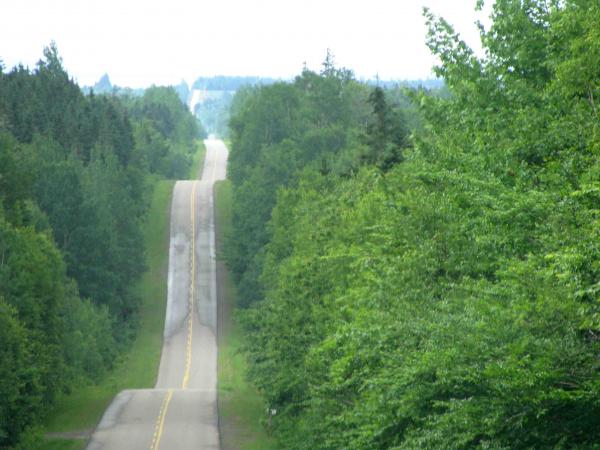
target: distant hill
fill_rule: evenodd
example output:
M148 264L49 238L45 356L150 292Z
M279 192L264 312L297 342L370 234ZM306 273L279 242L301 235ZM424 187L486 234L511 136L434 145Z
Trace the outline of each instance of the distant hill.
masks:
M274 83L281 80L275 78L252 76L228 76L220 75L211 77L199 77L192 85L191 90L197 89L209 91L227 91L232 92L237 91L240 87L248 85L266 85ZM421 87L430 90L443 88L445 83L442 79L432 78L426 79L402 80L374 80L374 79L363 81L370 85L378 85L387 88L402 86L417 88Z
M116 85L112 85L109 75L106 73L92 86L82 86L81 89L84 94L89 94L92 92L98 95L114 95L137 96L143 96L145 89L141 88L137 88L121 87Z
M271 84L279 80L272 78L266 78L254 76L228 76L218 75L220 76L206 77L199 77L192 85L192 89L198 89L212 91L237 91L240 87L248 85Z
M93 91L98 94L111 93L113 88L108 74L106 72L100 79L93 87Z

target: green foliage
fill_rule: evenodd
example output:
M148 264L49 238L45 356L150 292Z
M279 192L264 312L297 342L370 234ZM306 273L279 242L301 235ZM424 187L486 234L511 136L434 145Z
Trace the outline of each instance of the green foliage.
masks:
M233 184L233 237L228 246L228 263L239 286L239 304L245 307L262 298L262 287L259 281L264 261L264 246L269 240L267 224L276 201L277 190L284 186L294 185L301 171L309 165L323 172L350 173L366 161L380 160L382 168L388 169L401 160L401 148L407 144L403 124L391 123L392 117L400 118L399 113L379 96L377 102L369 103L370 88L353 80L351 71L335 68L332 57L329 53L320 74L306 70L292 83L280 83L238 91L232 103L232 117L230 122L232 146L228 169L228 174ZM379 147L367 147L367 143L376 143Z
M0 355L2 363L0 367L0 393L2 400L0 404L0 443L15 442L19 433L29 421L39 403L39 398L36 392L31 393L31 387L37 380L37 374L27 367L31 360L31 353L26 331L18 321L15 309L5 302L4 298L0 296Z
M247 450L269 450L278 448L274 440L265 429L256 425L264 422L268 423L264 400L253 385L249 383L246 376L247 364L245 357L241 350L242 344L245 340L241 325L234 317L234 309L236 291L231 278L225 268L219 265L219 329L218 380L219 424L221 432L221 447L225 449L233 448ZM226 237L231 234L231 182L227 180L215 183L215 217L217 236L217 255L221 254Z
M488 445L497 448L553 446L563 438L569 447L597 441L595 418L585 422L582 417L597 417L595 376L597 344L589 346L579 330L580 306L538 258L522 261L533 248L529 243L547 235L549 226L536 228L556 205L542 194L528 200L492 180L472 179L428 165L410 162L396 168L383 178L374 171L363 171L356 179L340 182L313 174L296 189L281 194L271 222L274 233L268 247L264 275L266 299L246 315L251 376L278 414L274 421L285 448L465 448ZM549 423L562 423L562 427L550 434Z
M152 173L156 173L168 178L176 179L185 178L195 150L195 140L203 134L196 119L191 115L173 87L158 87L154 86L144 91L144 96L128 99L127 103L131 116L135 121L136 152L143 165Z
M154 172L167 176L186 176L196 143L197 123L171 88L151 88L139 102L114 96L84 95L63 68L55 45L51 43L33 72L20 66L0 76L0 353L0 448L17 445L23 433L22 447L31 449L37 438L35 427L61 395L82 384L99 382L103 379L121 350L129 344L138 324L140 300L131 287L145 269L145 246L141 228L149 202L149 180Z
M115 157L110 155L100 155L89 164L83 174L82 185L87 209L95 212L85 228L85 233L77 246L79 266L72 270L85 297L89 295L96 303L108 306L115 317L125 323L136 314L139 300L132 296L129 290L132 280L139 279L144 269L144 246L141 231L141 222L147 206L146 193L142 199L130 195L135 189L138 174L120 167ZM93 245L93 242L102 242L103 246Z
M369 103L372 105L375 118L374 122L368 126L366 136L366 146L369 150L368 153L361 155L361 162L368 164L373 164L385 171L389 170L392 167L403 160L402 149L408 145L407 133L404 122L400 117L396 117L400 113L392 109L387 103L384 90L376 86L369 96Z
M340 153L330 139L322 147L300 145L315 129L304 130L295 119L292 134L264 145L236 170L243 182L234 183L234 211L239 198L252 200L251 207L238 206L237 246L254 251L252 260L259 300L241 316L248 334L245 350L251 379L276 412L271 426L283 449L461 449L600 448L600 344L599 123L597 114L600 8L592 1L499 0L494 3L491 29L481 30L486 56L480 59L458 38L448 23L426 11L430 31L427 43L441 62L438 72L446 81L450 95L437 97L421 91L410 94L419 103L423 123L397 153L386 153L386 145L403 142L393 130L404 125L401 118L387 111L388 100L376 89L369 98L375 112L367 126L347 134ZM321 139L332 113L324 103L300 117L316 127ZM305 156L308 149L346 159L346 171ZM263 240L256 250L240 236L244 229ZM289 179L272 177L282 164L294 168ZM273 201L270 177L281 180ZM264 130L266 123L247 121L252 130ZM232 163L237 152L246 151L233 138ZM386 154L394 155L392 165L383 164ZM252 103L248 100L246 117L252 117ZM264 221L251 214L250 207L260 212ZM258 221L246 229L248 218ZM341 109L333 123L345 114Z
M134 294L142 300L140 307L140 322L134 341L113 360L110 371L96 383L87 383L74 385L69 393L59 397L50 414L45 418L43 424L48 432L67 432L89 430L95 426L116 394L124 389L137 388L141 389L154 387L162 348L166 302L168 254L169 222L168 213L174 181L158 180L154 184L151 206L145 217L143 228L146 251L146 262L147 270L133 288ZM87 305L83 305L75 316L77 321L87 320ZM115 351L115 346L104 340L99 342L99 350ZM88 324L85 329L101 333L102 323L92 326ZM52 443L45 443L44 449L58 442L52 439ZM80 347L75 346L70 349L74 352ZM84 335L84 340L90 336Z

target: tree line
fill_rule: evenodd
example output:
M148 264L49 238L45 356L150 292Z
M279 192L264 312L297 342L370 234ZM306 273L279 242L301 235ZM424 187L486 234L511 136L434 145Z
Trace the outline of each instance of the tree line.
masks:
M78 384L99 381L111 367L117 354L127 346L136 330L140 300L132 294L130 288L144 271L144 246L140 227L143 222L155 179L185 177L200 129L172 88L152 87L140 97L85 95L63 68L56 46L51 44L33 71L19 66L8 71L0 70L0 449L17 444L23 432L40 421L59 396Z
M232 103L230 176L233 186L233 233L228 237L227 260L238 284L250 378L276 413L268 422L282 449L431 449L600 448L600 116L600 5L592 0L495 0L489 29L480 28L485 56L477 57L446 21L425 9L428 30L427 45L440 61L436 74L444 79L448 90L441 95L425 90L396 92L360 84L348 70L335 68L329 55L320 73L305 70L294 81L240 90Z

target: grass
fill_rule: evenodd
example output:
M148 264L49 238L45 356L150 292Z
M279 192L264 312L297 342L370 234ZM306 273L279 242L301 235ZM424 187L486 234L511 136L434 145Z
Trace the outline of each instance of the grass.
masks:
M174 182L162 180L155 184L152 202L143 231L146 245L146 262L148 269L140 281L133 289L142 300L140 319L140 327L131 348L120 356L110 374L100 384L77 387L70 394L61 397L49 415L44 425L47 432L67 432L93 429L98 422L103 412L117 393L124 389L154 387L161 353L167 294L167 280L166 273L168 265L169 209L172 190ZM63 450L83 448L82 440L49 439L45 450Z
M86 446L87 442L83 439L47 439L43 444L43 450L83 450Z
M276 442L267 433L261 422L266 417L265 410L266 406L258 391L245 380L246 361L240 350L243 339L243 330L232 318L235 301L235 287L226 269L221 257L219 257L218 271L219 275L219 301L220 307L219 316L218 397L220 421L222 450L277 450ZM231 183L227 181L216 182L215 190L216 198L217 248L218 256L222 254L222 246L224 238L231 231Z
M197 150L193 157L192 164L189 171L188 175L188 179L200 179L202 174L203 166L205 155L206 149L203 141L198 139Z

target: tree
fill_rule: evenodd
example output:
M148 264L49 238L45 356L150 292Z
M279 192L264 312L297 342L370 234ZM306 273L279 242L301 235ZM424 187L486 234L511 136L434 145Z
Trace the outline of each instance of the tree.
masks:
M154 88L140 101L115 95L85 95L64 69L56 45L52 42L32 72L20 66L0 75L0 378L0 448L17 445L29 449L40 436L35 427L53 405L56 397L76 385L100 380L112 365L119 350L127 346L136 329L139 300L130 289L144 269L144 246L140 228L148 206L149 191L158 174L178 177L186 173L198 134L197 123L171 88Z
M38 375L28 366L31 362L31 350L27 341L27 333L17 319L15 310L0 297L0 395L2 399L0 403L0 446L5 447L15 444L18 440L20 432L30 423L36 414L36 410L39 406L39 393L31 392L39 382Z
M399 112L391 108L386 101L384 90L379 87L375 87L369 96L369 102L373 109L373 122L368 125L365 136L365 139L369 153L361 155L362 162L368 164L373 164L385 171L389 170L393 165L403 161L402 151L408 144L408 133L404 125L404 121Z
M258 251L261 273L258 277L261 298L243 314L250 377L277 413L270 424L283 449L537 448L598 448L600 441L598 354L600 350L598 196L598 54L595 38L600 28L600 8L586 0L560 2L503 0L494 3L492 28L482 31L485 56L480 58L460 40L448 23L426 11L429 27L428 45L441 62L437 72L445 78L450 95L436 96L424 91L413 93L423 118L423 126L412 131L411 146L402 148L402 163L377 167L386 144L396 142L394 127L402 125L401 117L393 117L383 90L371 90L372 115L360 132L361 146L349 135L340 155L366 154L367 160L346 173L322 169L309 158L304 139L316 130L330 129L332 115L299 95L310 127L297 127L289 159L299 170L279 190L267 224L266 241ZM265 161L259 157L247 168L243 196L256 182L251 176ZM298 83L305 91L312 91L316 78L307 74ZM260 155L274 155L281 145L262 147Z
M294 184L304 167L315 166L325 173L340 170L342 157L355 161L354 146L370 114L366 105L368 89L352 80L351 71L333 68L330 54L321 74L305 70L291 83L281 83L240 91L233 100L231 122L232 149L227 172L233 183L233 222L235 238L228 245L228 262L244 296L241 304L249 305L262 297L262 288L259 279L263 264L264 248L269 239L267 225L279 188Z

